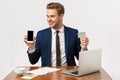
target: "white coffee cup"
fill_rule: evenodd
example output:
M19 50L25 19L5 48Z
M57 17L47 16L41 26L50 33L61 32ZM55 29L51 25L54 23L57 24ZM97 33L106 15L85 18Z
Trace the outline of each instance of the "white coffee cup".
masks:
M23 75L25 73L26 69L27 68L21 67L16 68L14 69L14 73L18 75Z

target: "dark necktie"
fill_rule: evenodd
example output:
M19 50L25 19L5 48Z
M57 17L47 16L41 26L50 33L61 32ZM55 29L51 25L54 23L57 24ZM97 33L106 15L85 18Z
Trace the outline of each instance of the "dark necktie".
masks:
M60 45L59 34L58 36L59 31L56 31L56 66L61 66L61 60L60 49Z

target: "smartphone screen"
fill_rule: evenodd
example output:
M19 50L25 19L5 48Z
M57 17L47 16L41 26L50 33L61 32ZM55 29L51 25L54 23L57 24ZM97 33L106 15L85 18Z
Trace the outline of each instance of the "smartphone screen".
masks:
M29 42L33 42L33 38L34 32L32 30L28 30L27 33L27 41Z

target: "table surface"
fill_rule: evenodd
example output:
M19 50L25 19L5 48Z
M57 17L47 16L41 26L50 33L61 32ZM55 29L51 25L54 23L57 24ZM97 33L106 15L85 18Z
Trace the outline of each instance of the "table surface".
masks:
M97 72L86 75L78 77L73 76L61 73L61 71L66 70L77 68L77 66L63 66L65 67L61 66L63 67L53 67L55 68L62 69L54 72L52 72L47 75L40 75L36 77L32 78L32 80L112 80L110 76L107 74L103 68L101 68L99 72ZM17 75L12 71L2 80L23 80L21 77L23 76L19 76ZM30 66L22 66L20 67L24 67L28 69L29 70L34 70L40 68L42 67L36 66L33 67L33 66L28 67Z

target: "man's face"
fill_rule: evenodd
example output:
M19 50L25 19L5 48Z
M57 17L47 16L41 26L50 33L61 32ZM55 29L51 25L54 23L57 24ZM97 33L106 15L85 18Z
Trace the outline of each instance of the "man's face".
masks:
M57 28L61 26L59 25L63 22L62 21L63 16L62 15L58 15L57 10L55 9L47 9L47 15L46 13L48 23L51 28L57 29Z

